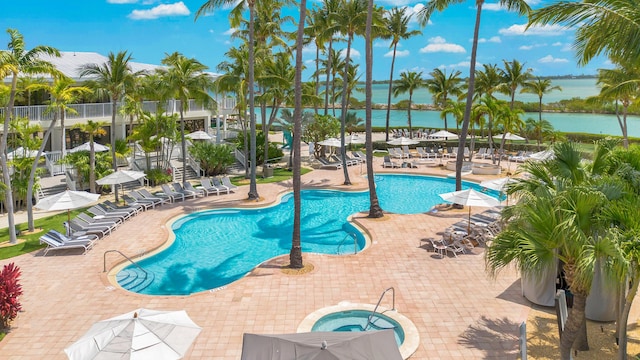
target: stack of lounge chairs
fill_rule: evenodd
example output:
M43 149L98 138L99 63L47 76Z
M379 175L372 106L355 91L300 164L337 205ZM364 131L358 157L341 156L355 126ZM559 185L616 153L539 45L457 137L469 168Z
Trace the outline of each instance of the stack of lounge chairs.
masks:
M146 189L133 190L122 196L127 205L119 205L107 200L88 208L86 213L81 213L64 224L66 231L66 235L60 233L55 230L51 230L40 237L41 244L48 244L44 252L45 256L49 251L63 249L83 249L85 253L92 248L95 241L110 234L126 221L144 211L179 200L183 201L187 199L207 196L213 194L219 195L233 193L238 187L232 184L229 177L202 178L199 185L195 186L188 182L183 185L179 183L161 185L162 191L153 195Z

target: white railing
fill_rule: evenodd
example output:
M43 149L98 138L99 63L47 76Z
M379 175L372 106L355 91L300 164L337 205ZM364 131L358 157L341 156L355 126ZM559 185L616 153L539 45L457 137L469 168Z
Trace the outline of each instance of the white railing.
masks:
M74 109L76 113L66 112L65 119L84 119L112 117L111 103L88 103L86 104L71 104L67 107ZM14 106L13 113L14 118L20 117L27 118L32 121L49 121L53 120L54 112L49 110L47 105L35 105L31 106ZM218 105L218 110L226 111L227 110L234 110L236 102L235 98L223 98ZM180 101L172 100L166 104L165 112L170 113L179 112L180 106ZM190 112L195 112L208 111L205 107L196 103L195 100L189 100L189 105L187 114ZM144 101L142 106L144 111L148 111L153 113L157 112L158 102L154 101ZM0 116L4 117L5 108L0 108ZM118 111L122 104L117 104Z
M52 151L44 154L45 160L45 165L51 175L51 176L60 175L65 173L66 168L65 164L58 163L61 159L62 155L60 151Z

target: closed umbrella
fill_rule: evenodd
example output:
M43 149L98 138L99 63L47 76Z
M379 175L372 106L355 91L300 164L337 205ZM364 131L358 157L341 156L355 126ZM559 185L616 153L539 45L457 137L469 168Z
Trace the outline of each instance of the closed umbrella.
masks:
M70 210L84 207L98 200L100 196L99 194L95 194L84 191L77 191L65 190L67 191L45 197L39 200L35 206L36 208L47 211L63 210L67 210L68 214L68 220L70 220Z
M83 337L64 350L70 360L83 359L146 359L151 360L182 359L202 329L192 321L184 310L178 311L160 311L141 308L122 315L95 323Z
M468 214L469 225L470 227L471 207L473 206L488 207L497 206L499 205L499 201L493 197L472 189L470 189L446 193L440 194L438 195L444 200L456 204L470 207L469 208L469 216Z
M96 183L99 185L120 185L129 182L133 181L138 180L146 176L144 172L125 170L119 170L117 171L97 180Z
M91 143L87 142L83 144L73 148L68 152L72 153L80 151L90 151L90 144ZM94 142L94 151L97 152L104 152L109 150L109 148L101 144L97 143Z

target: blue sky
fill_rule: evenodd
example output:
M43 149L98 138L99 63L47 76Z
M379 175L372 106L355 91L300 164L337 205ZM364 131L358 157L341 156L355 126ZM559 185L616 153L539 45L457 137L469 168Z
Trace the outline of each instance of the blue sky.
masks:
M205 0L114 0L62 1L22 0L3 3L2 29L15 28L23 34L28 48L37 45L51 45L62 51L91 51L106 55L110 52L129 51L137 62L159 64L165 53L180 52L205 64L215 73L217 64L225 60L224 54L229 47L234 45L228 19L228 10L221 9L194 22L194 14ZM585 67L578 67L571 47L574 31L557 26L543 26L524 31L526 18L507 12L488 0L483 10L478 53L478 64L502 64L503 60L517 59L533 70L535 76L595 74L598 68L611 67L605 58L596 58ZM423 71L425 76L437 66L448 71L460 70L465 77L468 73L475 16L474 1L468 1L435 14L428 25L421 29L423 34L399 43L394 77L404 70ZM376 41L374 45L374 80L388 79L391 60L388 42ZM425 2L406 0L382 0L375 3L383 7L406 6L412 12L418 11ZM361 71L364 75L364 42L357 39L352 55L355 62L362 63ZM305 61L309 67L313 67L315 48L306 48ZM533 9L551 3L538 0L528 0ZM7 44L8 36L3 31L0 43ZM297 17L296 8L283 12ZM412 28L419 29L417 22L413 21ZM317 2L308 0L308 8Z

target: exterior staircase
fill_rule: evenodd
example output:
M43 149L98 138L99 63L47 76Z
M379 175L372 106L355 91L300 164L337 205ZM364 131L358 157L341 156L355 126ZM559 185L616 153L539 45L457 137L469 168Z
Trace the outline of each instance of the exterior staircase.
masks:
M183 176L183 161L176 159L171 159L170 163L173 169L173 178L175 182L182 182L185 180L197 180L201 178L200 174L194 171L191 167L187 165L186 169L187 171L186 176Z

